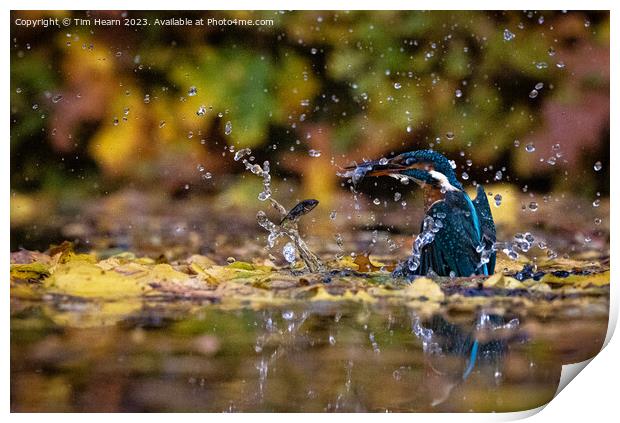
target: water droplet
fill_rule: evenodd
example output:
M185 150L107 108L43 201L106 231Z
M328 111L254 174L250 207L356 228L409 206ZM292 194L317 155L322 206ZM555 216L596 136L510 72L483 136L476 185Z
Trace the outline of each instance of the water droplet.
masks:
M538 210L538 206L539 207L537 202L533 201L534 202L530 202L528 206L529 210L533 212Z
M535 85L535 89L537 90L541 90L544 86L544 83L540 82L539 82Z
M290 310L282 312L282 316L284 320L292 320L295 316L295 315L294 311L291 311Z
M316 55L318 51L316 48L311 48L311 50L310 51L312 55Z
M501 205L502 200L502 196L500 194L497 194L494 196L495 206L498 207Z
M540 70L541 69L546 69L548 66L549 65L545 62L539 62L537 63L536 64L536 68Z
M406 131L409 133L413 132L412 131L412 127L413 126L409 125L406 127Z
M114 117L113 120L113 124L114 126L118 126L119 122L119 119L116 117Z
M16 93L18 93L18 94L22 92L22 89L18 87L17 89L16 87Z
M454 135L455 136L453 132L451 131L450 131L446 133L446 137L449 141L450 140L454 139Z
M146 104L150 103L150 96L151 95L147 94L144 97L143 102Z
M517 149L520 145L520 141L517 139L515 139L513 143L516 148L517 146Z
M467 172L463 172L461 176L463 180L468 180L469 178L469 176Z
M503 176L502 172L501 171L497 171L494 178L495 181L501 181Z
M334 345L336 344L336 340L334 336L333 335L329 335L329 344L333 346Z
M195 86L191 86L188 91L188 96L192 97L193 96L197 95L198 90L197 89Z
M202 175L202 179L203 179L207 180L212 178L212 174L209 172L207 172Z
M197 111L196 112L197 115L199 116L203 116L207 113L207 109L205 105L201 105Z
M379 198L375 198L373 201L373 204L378 205L380 205L381 202Z
M329 216L331 220L335 220L337 216L337 212L334 210L331 211Z
M398 90L401 88L401 84L397 82L394 83L394 88Z
M233 257L229 257L226 259L227 263L231 264L235 262L237 260Z
M232 123L229 121L227 121L225 125L225 131L224 131L226 135L230 135L232 131Z
M394 201L397 202L401 199L402 195L400 194L402 193L396 192L394 194Z
M159 128L163 128L166 124L166 123L163 119L161 122L160 120L159 127Z
M560 69L566 68L565 67L565 63L562 61L560 61L556 63L556 67Z
M600 225L602 223L602 219L600 218L596 218L595 217L594 222L596 225Z
M556 53L555 49L553 47L549 47L548 51L547 51L549 56L554 56Z
M310 157L319 157L321 156L321 152L320 150L311 149L308 153Z
M52 100L53 103L57 103L61 101L63 98L63 96L61 95L57 95L53 97Z
M517 252L509 248L505 248L502 250L510 259L514 260L518 259L519 255Z
M461 90L460 89L456 89L455 92L455 96L458 98L462 97L462 93L463 94Z
M525 148L526 152L531 153L535 151L536 149L533 143L528 143Z
M291 264L295 262L296 256L296 249L293 243L289 242L283 247L282 252L284 257L287 262Z
M599 161L597 161L594 165L594 170L598 172L599 171L602 169L602 163Z
M509 30L504 28L503 37L505 41L510 41L512 40L517 36Z
M593 201L592 206L595 207L595 208L600 206L600 199L597 199Z
M239 150L235 153L234 160L237 161L238 161L244 157L251 154L251 149L247 148L242 148L244 149Z
M537 97L538 95L538 91L534 89L535 90L532 90L529 94L529 98L533 99Z
M379 162L380 165L387 165L388 163L389 162L387 158L384 157L380 159Z

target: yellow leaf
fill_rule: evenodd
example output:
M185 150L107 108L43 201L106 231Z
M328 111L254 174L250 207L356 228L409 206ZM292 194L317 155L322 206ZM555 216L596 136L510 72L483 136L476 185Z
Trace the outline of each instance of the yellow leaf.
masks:
M148 284L120 274L114 271L106 271L94 264L81 260L73 260L63 264L58 264L50 277L44 280L44 286L51 292L75 296L99 298L121 298L141 295L150 288Z
M251 270L255 270L254 266L250 263L245 262L241 261L236 261L228 265L229 268L234 269Z
M354 260L351 256L348 255L337 261L337 263L338 267L353 270L359 270L359 266Z
M488 278L483 282L483 286L487 288L493 288L516 289L525 289L526 287L523 283L514 278L503 275L504 273L498 272Z
M604 272L587 275L570 275L564 278L556 276L550 273L546 274L541 280L541 282L549 284L555 284L572 285L576 287L584 288L590 285L597 286L605 286L610 284L610 274L609 270Z
M422 277L414 280L412 284L405 288L404 293L405 296L413 298L419 298L424 297L431 301L444 301L445 295L438 284L432 280L426 277Z
M336 295L332 294L328 291L322 286L318 286L316 294L311 299L311 301L328 301L332 302L343 301L349 301L371 303L375 303L377 300L364 291L357 291L356 293L352 293L350 290L346 290L342 295Z
M10 269L10 277L18 279L40 279L44 277L49 276L50 273L47 265L37 262L26 264L11 264Z

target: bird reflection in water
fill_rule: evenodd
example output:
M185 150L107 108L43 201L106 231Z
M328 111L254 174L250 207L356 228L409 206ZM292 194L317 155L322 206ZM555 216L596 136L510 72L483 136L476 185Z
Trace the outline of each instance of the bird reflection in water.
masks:
M498 314L488 313L483 311L478 314L475 321L468 325L460 325L449 322L442 315L435 315L424 321L415 311L410 312L412 324L412 332L421 341L425 358L426 376L430 378L428 385L432 399L430 404L435 407L447 400L454 388L467 382L473 372L492 370L494 379L499 383L501 378L502 361L509 351L511 343L526 340L525 335L518 331L520 323L518 318L509 319Z

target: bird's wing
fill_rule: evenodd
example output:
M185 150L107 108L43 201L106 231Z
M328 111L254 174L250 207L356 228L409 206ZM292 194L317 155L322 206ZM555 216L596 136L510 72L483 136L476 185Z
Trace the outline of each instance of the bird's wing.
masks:
M421 254L419 274L427 274L430 269L441 276L449 276L451 270L458 276L467 276L484 273L479 266L480 254L475 250L479 245L478 234L472 218L470 209L463 192L455 192L446 194L446 199L435 203L427 213L433 218L442 222L442 227L435 234L433 242L424 247Z
M477 185L477 195L473 202L481 227L482 241L486 250L491 249L496 240L496 230L492 214L485 191L482 185ZM487 266L489 274L493 274L496 260L496 254L494 251Z

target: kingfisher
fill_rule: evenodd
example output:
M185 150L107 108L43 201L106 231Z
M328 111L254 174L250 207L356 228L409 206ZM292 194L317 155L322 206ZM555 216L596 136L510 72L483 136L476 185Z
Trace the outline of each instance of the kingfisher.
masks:
M457 178L451 163L445 156L433 150L418 150L400 154L390 159L384 158L345 168L346 172L339 175L351 178L354 185L364 177L391 176L405 183L413 181L423 189L425 216L421 226L420 233L414 242L413 253L409 259L397 267L394 276L404 276L410 279L416 276L434 274L439 276L466 277L477 275L490 275L494 273L496 254L494 246L496 239L496 230L486 194L482 185L477 184L477 197L472 201Z

